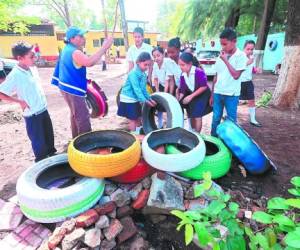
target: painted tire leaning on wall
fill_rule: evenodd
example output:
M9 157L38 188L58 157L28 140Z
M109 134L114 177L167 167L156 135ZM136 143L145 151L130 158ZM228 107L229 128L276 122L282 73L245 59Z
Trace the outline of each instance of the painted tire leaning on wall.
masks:
M43 223L51 223L58 222L77 215L87 210L96 204L102 195L104 190L104 180L100 179L82 177L75 173L69 165L67 154L61 154L43 160L35 164L24 172L18 179L16 189L21 211L31 220ZM55 186L54 182L58 182L66 177L67 181L63 184L67 187L62 187L54 189L48 189L51 187ZM68 182L70 185L66 186Z
M205 156L206 151L204 142L200 135L190 132L182 128L174 128L172 129L163 129L151 132L145 138L142 143L142 149L143 157L148 164L153 167L160 170L172 172L180 172L194 168L200 164L203 160ZM167 144L175 144L182 145L188 148L190 150L188 152L176 155L172 155L162 154L153 150L162 145L166 145Z
M276 169L275 165L273 163L265 154L250 136L239 126L234 122L227 118L225 121L218 125L217 129L217 133L219 137L244 166L249 173L254 174L261 174L267 171L271 166Z
M103 117L108 113L108 109L107 98L105 94L99 85L94 81L89 79L88 81L87 79L87 103L88 101L91 105L90 106L92 109L91 113L90 111L91 117L91 118L102 117Z
M128 132L117 130L104 130L100 131L94 131L80 135L73 140L71 142L68 147L68 157L70 165L74 170L76 172L84 176L100 178L117 176L126 172L135 166L139 162L141 154L141 148L140 143L136 137ZM104 155L98 154L89 154L88 152L92 151L98 148L108 148L110 147L117 148L119 152Z
M162 108L167 114L167 128L170 128L183 127L183 114L182 109L179 103L175 97L170 94L162 92L158 92L151 95L151 98L159 105L156 107L151 107L147 105L143 105L142 114L143 127L145 134L151 133L150 132L158 129L156 124L155 121L155 111Z
M178 174L184 177L195 180L199 180L203 179L203 173L208 171L211 173L212 179L216 179L221 177L225 175L229 171L231 164L231 153L221 140L215 137L207 135L202 134L201 136L205 142L206 148L206 155L203 161L196 167L192 169L179 173ZM168 145L166 148L166 152L169 154L175 154L182 153L181 150L172 145Z

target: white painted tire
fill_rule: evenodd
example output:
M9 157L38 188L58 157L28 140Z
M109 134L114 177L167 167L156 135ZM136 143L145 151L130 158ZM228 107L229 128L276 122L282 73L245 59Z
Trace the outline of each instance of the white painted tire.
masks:
M151 99L153 99L158 105L159 106L163 107L163 108L167 114L167 128L170 128L183 127L184 121L183 112L181 107L178 101L175 97L170 94L162 92L158 92L151 95ZM153 108L146 104L144 104L143 107L142 113L143 129L145 133L146 134L151 133L150 132L158 129L156 124L155 121L155 111L157 110L157 106Z
M104 180L102 179L90 178L82 177L75 173L69 165L67 154L61 154L43 160L35 164L26 170L18 179L16 189L21 211L31 220L43 223L49 223L58 222L77 215L87 210L96 204L102 195L104 190ZM58 179L64 178L65 177L69 177L80 178L75 183L69 186L52 190L45 188Z
M188 170L193 168L199 165L204 159L206 152L205 144L203 140L199 134L193 133L186 130L182 128L175 128L171 129L165 129L154 131L148 134L144 139L142 143L142 151L144 159L149 165L157 169L165 171L174 172L180 172ZM154 149L161 145L165 145L168 144L177 144L185 146L189 148L188 152L180 154L161 154L155 151Z

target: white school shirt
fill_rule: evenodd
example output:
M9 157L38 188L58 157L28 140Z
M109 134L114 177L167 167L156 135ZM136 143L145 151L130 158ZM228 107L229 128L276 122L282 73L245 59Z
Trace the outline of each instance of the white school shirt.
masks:
M185 82L187 86L191 92L194 92L195 88L195 73L196 67L194 66L192 66L190 70L189 77L186 72L183 72L182 74L185 80Z
M160 68L159 67L157 63L155 62L153 66L153 70L152 75L153 75L153 79L157 78L160 85L165 86L165 81L169 79L169 75L167 75L167 72L169 72L172 70L173 64L174 61L172 59L168 58L164 58L163 62Z
M255 65L255 61L254 60L251 64L247 65L245 70L242 73L240 79L241 77L241 82L244 82L251 81L253 77L253 69ZM249 61L249 58L248 59Z
M143 42L141 47L139 48L137 48L135 44L131 46L130 47L127 53L126 59L128 60L126 61L131 61L135 64L133 65L136 66L136 60L139 55L143 52L148 52L152 59L152 50L153 50L152 46Z
M36 67L31 67L30 70L26 70L16 65L12 70L7 77L5 81L0 84L0 92L1 92L9 96L11 96L16 92L18 99L23 100L28 104L29 108L30 109L26 108L23 113L23 116L26 117L30 116L47 108L47 104L46 99L44 92L39 83L40 79Z
M226 65L223 60L219 57L218 57L215 64L215 68L217 75L217 81L214 88L214 93L225 95L234 96L238 96L240 95L241 87L241 77L235 80L230 73ZM245 53L237 48L234 54L229 58L229 62L235 70L239 71L241 70L245 70L248 59Z
M176 86L178 87L180 83L180 77L182 73L182 72L179 65L173 60L171 60L171 62L168 68L167 75L170 76L174 76Z

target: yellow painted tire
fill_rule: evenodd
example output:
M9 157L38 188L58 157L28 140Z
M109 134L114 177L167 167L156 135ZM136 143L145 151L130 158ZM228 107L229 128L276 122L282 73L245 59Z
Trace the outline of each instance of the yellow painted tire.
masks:
M80 135L71 142L68 147L68 161L73 170L84 176L100 178L117 176L126 172L135 166L139 162L141 155L141 148L139 140L133 135L127 132L118 130L103 130L101 131L95 131ZM106 148L111 147L121 149L120 152L104 155L87 153L98 148Z

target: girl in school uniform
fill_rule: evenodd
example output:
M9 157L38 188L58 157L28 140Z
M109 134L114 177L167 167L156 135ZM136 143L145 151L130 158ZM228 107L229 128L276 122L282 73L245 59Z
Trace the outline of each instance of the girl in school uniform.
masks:
M176 96L183 108L187 110L188 117L191 119L191 125L193 130L200 133L202 126L202 118L206 113L207 108L209 104L209 100L211 92L207 84L207 78L203 70L194 66L193 65L193 55L184 51L180 56L178 63L182 71L182 75L180 77L180 83L179 87L176 91Z
M141 127L141 103L144 103L153 107L156 105L156 102L150 98L150 96L146 90L147 76L145 72L147 71L151 63L151 55L147 52L141 52L137 58L135 69L131 70L124 85L122 87L120 95L120 102L117 113L119 116L126 117L129 121L129 130L138 133Z
M164 92L169 93L169 82L170 78L167 73L171 71L173 66L174 62L172 59L164 57L164 52L163 48L159 47L155 47L152 51L152 55L154 60L153 71L152 73L153 77L153 81L156 93L157 92ZM162 128L163 126L163 121L162 117L163 115L162 111L157 113L158 121L158 128Z

